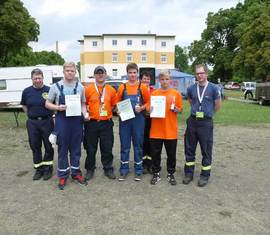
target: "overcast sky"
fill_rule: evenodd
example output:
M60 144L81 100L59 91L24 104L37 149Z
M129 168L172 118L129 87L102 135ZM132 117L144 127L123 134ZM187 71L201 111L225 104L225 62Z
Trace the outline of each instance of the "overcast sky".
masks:
M55 50L55 42L59 40L59 52L65 60L79 61L80 49L78 40L83 38L83 35L92 34L121 33L145 33L150 32L154 34L163 35L176 35L176 43L182 47L187 46L194 40L199 40L202 32L206 27L205 22L208 12L216 12L222 8L224 9L236 6L240 0L141 0L61 0L22 0L25 6L40 26L40 31L39 42L31 45L35 51L48 50Z

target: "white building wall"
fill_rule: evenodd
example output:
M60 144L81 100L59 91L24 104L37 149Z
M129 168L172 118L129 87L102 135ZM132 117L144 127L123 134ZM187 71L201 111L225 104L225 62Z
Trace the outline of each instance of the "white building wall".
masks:
M94 52L98 52L103 51L103 47L104 47L103 43L103 39L100 37L94 37L88 38L90 37L85 37L84 42L84 51L82 52L87 52L89 51ZM93 42L95 41L97 42L97 46L93 46Z
M114 36L116 37L108 36L104 36L104 50L107 51L112 51L116 50L123 51L155 51L155 37L153 36L144 36L146 37L140 36ZM147 43L145 46L141 45L141 41L146 39ZM132 45L130 46L127 45L127 40L132 40ZM117 40L117 44L116 46L112 45L112 40Z
M175 43L174 39L166 37L162 38L160 38L158 37L155 42L156 53L157 52L173 52L174 54L175 48ZM165 41L166 43L166 47L162 47L161 45L161 41L162 42Z

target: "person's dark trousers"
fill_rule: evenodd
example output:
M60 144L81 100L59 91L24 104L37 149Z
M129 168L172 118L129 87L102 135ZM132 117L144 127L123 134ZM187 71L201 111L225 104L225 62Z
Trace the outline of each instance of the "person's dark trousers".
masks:
M71 176L81 175L80 165L81 149L81 145L83 133L82 116L66 117L65 116L64 112L60 112L56 114L55 130L57 134L58 156L58 178L68 178L71 170ZM70 157L68 157L68 153L70 153Z
M168 140L164 139L155 139L151 138L150 141L151 150L152 162L152 169L153 173L157 173L161 171L161 155L163 143L165 147L167 156L167 171L169 174L173 174L175 173L176 163L176 153L177 143L177 139Z
M146 168L150 168L152 164L152 160L150 150L150 137L149 139L151 124L151 119L148 117L146 117L145 120L144 138L143 147L143 167Z
M29 140L29 144L33 154L34 169L41 169L41 167L44 172L48 171L52 171L53 161L54 151L51 144L48 139L49 135L53 132L54 125L53 121L51 117L46 118L48 119L40 120L36 120L28 119L26 123L28 134ZM45 149L44 155L42 158L42 141Z
M195 164L195 159L197 143L199 142L201 148L202 158L202 165L201 176L208 178L210 177L211 166L212 160L213 135L213 123L212 119L197 120L193 117L189 117L187 120L187 128L185 134L185 153L186 161L184 169L185 175L189 177L193 177Z
M85 162L85 169L88 170L94 171L96 167L96 154L97 150L98 142L99 141L101 156L101 161L105 172L113 170L113 157L112 150L114 141L113 128L113 122L110 118L110 120L102 121L91 120L85 123L84 144L86 149L87 155Z

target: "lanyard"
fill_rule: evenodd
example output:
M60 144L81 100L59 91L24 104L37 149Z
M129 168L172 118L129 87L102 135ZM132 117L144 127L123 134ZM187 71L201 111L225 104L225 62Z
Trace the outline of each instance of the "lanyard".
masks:
M197 83L197 94L200 105L200 110L201 108L201 106L204 96L206 90L208 85L208 80L206 84L207 85L205 85L201 95L200 96L199 86Z
M102 105L104 103L105 93L106 89L105 91L105 84L103 87L102 92L100 92L95 82L95 88L99 95L100 101Z

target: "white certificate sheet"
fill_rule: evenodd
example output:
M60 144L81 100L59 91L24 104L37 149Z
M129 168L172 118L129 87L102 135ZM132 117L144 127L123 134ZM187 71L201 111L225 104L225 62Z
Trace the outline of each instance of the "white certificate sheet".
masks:
M67 106L66 111L66 115L67 117L72 116L81 116L81 99L80 94L75 94L77 95L65 95L65 105Z
M130 99L127 99L122 101L118 103L117 104L118 111L120 112L119 116L120 114L121 121L124 121L134 118L135 116L131 103Z
M166 97L164 96L151 96L151 104L152 110L150 114L150 117L153 118L165 118L165 113Z

